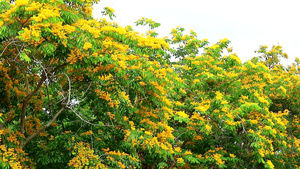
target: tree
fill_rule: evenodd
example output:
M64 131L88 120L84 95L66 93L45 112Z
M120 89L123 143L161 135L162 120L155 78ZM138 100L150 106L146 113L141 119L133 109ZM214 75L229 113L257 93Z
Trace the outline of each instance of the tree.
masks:
M134 31L130 26L122 27L105 19L95 20L91 15L93 1L85 0L68 1L44 0L40 1L30 0L18 0L13 2L1 1L0 30L1 49L0 64L0 112L1 116L0 131L1 138L0 153L2 160L0 164L2 168L168 168L275 168L298 167L300 146L298 125L299 119L299 77L298 62L286 70L276 60L276 66L272 64L272 70L263 58L270 55L263 55L258 59L242 63L234 52L224 57L223 52L231 41L224 39L209 47L207 40L199 40L194 30L184 36L184 28L178 27L171 31L172 38L158 38L158 34L153 30L161 24L144 17L135 24L151 27L146 36ZM114 9L105 6L103 13L113 19ZM177 57L180 61L172 61L171 57Z

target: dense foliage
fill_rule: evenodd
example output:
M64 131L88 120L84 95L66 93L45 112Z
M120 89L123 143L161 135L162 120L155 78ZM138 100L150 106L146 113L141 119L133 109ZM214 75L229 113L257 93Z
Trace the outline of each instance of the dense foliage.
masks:
M243 64L239 58L228 46L230 41L225 38L210 46L206 39L200 41L193 30L188 34L184 35L184 29L180 27L173 29L170 37L159 38L154 29L161 25L150 19L142 18L135 25L149 26L149 31L144 35L134 31L131 26L123 27L104 18L97 20L92 18L92 5L98 0L23 0L9 1L1 0L0 5L0 116L0 158L0 168L162 168L300 168L300 150L299 99L300 91L299 66L300 62L297 58L291 66L285 67L280 64L280 58L287 58L287 54L283 53L281 46L274 46L270 49L266 46L262 46L256 51L258 55ZM105 7L103 13L111 18L115 17L113 8Z

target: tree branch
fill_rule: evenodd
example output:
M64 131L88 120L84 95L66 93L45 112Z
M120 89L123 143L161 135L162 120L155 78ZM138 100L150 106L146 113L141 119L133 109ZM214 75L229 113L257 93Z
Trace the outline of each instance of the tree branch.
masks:
M23 135L25 132L25 125L26 109L27 105L32 96L37 92L45 80L46 78L45 74L43 73L41 78L38 83L35 89L29 94L24 98L22 108L21 118L20 125L20 131Z
M65 107L64 107L60 109L54 116L50 122L49 122L41 128L38 130L33 134L26 138L26 141L21 143L21 146L22 148L30 141L44 130L50 126L55 120L58 116L59 115L63 112L64 109L65 111Z
M79 113L78 113L70 107L68 107L72 112L84 122L91 125L100 126L112 127L115 125L104 125L92 123L90 121L86 120L79 115Z
M43 73L41 78L38 83L35 89L25 97L23 101L21 117L20 124L20 131L23 135L25 132L25 125L26 109L27 105L32 96L38 91L46 79L46 75L47 74ZM65 63L55 68L50 72L51 74L63 67L67 65L67 63Z

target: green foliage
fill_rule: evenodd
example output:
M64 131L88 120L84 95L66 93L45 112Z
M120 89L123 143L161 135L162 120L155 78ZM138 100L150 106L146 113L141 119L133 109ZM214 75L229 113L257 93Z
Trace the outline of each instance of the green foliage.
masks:
M71 1L67 0L51 1L18 0L13 2L0 1L0 39L1 43L0 70L0 154L1 160L0 167L5 168L292 168L299 167L300 136L299 131L299 105L300 83L299 74L300 62L297 57L294 63L286 68L280 64L280 58L288 58L279 45L268 51L266 46L262 46L256 52L260 55L242 64L237 54L232 52L232 48L228 48L230 41L226 38L210 45L207 39L199 40L195 31L191 30L189 34L185 34L185 28L179 27L171 30L170 37L158 38L158 34L153 30L161 25L147 17L139 20L134 24L149 27L145 35L135 32L131 26L122 27L105 19L95 20L91 15L93 3L98 1L81 0ZM105 6L103 13L113 20L115 10ZM223 54L226 48L229 55Z

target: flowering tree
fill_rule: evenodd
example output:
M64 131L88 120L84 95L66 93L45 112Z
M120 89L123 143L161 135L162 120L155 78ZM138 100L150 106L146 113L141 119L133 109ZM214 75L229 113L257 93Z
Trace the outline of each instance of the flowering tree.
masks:
M98 1L83 0L61 1L51 0L19 0L12 2L0 1L0 38L1 42L0 71L0 134L1 138L0 153L1 159L0 164L2 168L163 168L278 168L299 167L300 140L299 135L299 60L287 68L280 65L279 57L288 57L282 51L280 46L274 46L269 52L264 45L258 50L259 56L242 64L236 53L229 52L228 57L222 54L230 42L226 38L210 46L207 40L199 40L194 30L184 36L184 28L178 27L172 30L170 38L159 38L154 29L161 24L144 17L135 24L149 26L150 30L144 35L134 31L131 26L122 27L105 19L96 20L91 17L92 5ZM103 13L111 18L115 17L113 8L105 7ZM170 58L175 57L179 61L174 61Z

